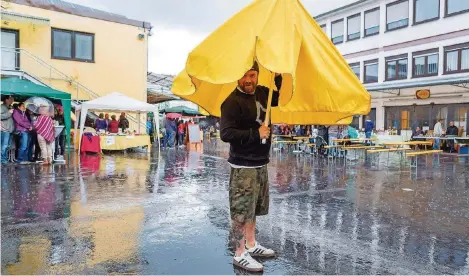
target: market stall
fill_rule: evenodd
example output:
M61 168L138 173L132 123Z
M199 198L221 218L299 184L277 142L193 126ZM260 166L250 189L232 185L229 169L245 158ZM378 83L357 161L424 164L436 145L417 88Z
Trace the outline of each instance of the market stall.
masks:
M36 84L28 80L17 78L6 78L0 80L1 94L4 95L12 95L16 101L23 101L31 97L43 97L48 99L52 102L62 105L64 113L64 120L65 126L56 126L56 136L65 129L66 137L66 142L69 152L70 150L70 140L71 118L71 94L64 92L45 86Z
M153 112L158 115L158 107L126 96L120 93L115 92L106 96L83 103L81 106L77 107L77 112L80 119L79 150L82 151L82 143L86 144L85 147L89 147L94 152L98 150L122 150L130 148L141 147L148 146L149 150L151 147L150 136L146 135L145 131L145 127L142 127L140 117L141 113ZM96 133L99 137L99 147L94 141L96 136L90 135L83 136L84 132L86 115L89 111L116 112L131 112L137 114L138 128L135 132L121 132L113 134L109 133ZM159 121L154 119L153 123L156 125L156 129L159 129ZM78 124L76 124L74 128L78 129ZM141 132L142 128L145 135Z

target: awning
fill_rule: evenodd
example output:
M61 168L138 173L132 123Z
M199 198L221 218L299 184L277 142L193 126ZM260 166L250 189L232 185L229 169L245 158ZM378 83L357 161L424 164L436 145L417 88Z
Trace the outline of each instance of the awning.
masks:
M409 81L400 82L396 83L397 82L388 82L380 84L365 84L365 88L369 91L378 91L400 89L422 87L426 87L444 85L453 85L458 86L469 87L468 82L469 84L469 76L457 76L459 77L454 77L442 79L443 78L427 79L421 79Z
M162 113L179 113L183 115L184 116L199 116L201 115L199 111L185 106L177 106L173 107L170 107L159 111Z
M21 98L26 99L33 96L44 97L51 99L53 101L60 101L63 107L64 111L65 126L66 132L67 137L70 137L71 119L71 94L57 90L53 89L49 87L36 84L28 80L16 78L5 78L0 80L0 91L2 95L12 95L18 99ZM70 152L70 139L67 139L67 144Z
M11 21L23 23L28 23L36 25L49 26L50 24L50 20L46 18L38 17L33 16L29 15L20 14L8 11L1 11L1 15L2 21Z

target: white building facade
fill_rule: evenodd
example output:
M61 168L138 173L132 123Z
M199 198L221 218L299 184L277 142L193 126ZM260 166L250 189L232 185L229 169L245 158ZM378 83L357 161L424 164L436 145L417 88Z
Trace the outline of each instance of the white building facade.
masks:
M442 119L445 128L451 120L462 130L464 136L469 125L469 0L361 0L335 10L316 16L316 20L340 51L358 77L372 95L372 110L369 115L374 121L378 132L393 129L400 134L407 133L419 126L425 130L432 130L437 119ZM354 124L362 128L363 118L355 120Z

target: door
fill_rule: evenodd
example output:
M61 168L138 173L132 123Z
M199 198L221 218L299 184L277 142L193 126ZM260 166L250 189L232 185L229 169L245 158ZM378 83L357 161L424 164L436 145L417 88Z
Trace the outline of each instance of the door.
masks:
M19 48L19 32L15 30L3 29L2 27L1 32L1 57L2 55L1 62L1 70L19 70L19 52L15 49Z

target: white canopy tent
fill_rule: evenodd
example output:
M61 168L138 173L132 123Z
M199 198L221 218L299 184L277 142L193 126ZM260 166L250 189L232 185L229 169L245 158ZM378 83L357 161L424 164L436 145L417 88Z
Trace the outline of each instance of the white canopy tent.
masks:
M89 101L85 102L79 106L76 107L76 111L77 115L80 119L80 124L79 151L81 148L81 141L85 122L88 111L93 110L99 111L116 112L124 111L137 113L138 126L140 130L140 113L153 112L154 114L154 122L153 123L157 130L159 129L159 122L158 118L159 112L158 107L129 97L117 92L113 92L105 96ZM77 133L78 124L76 122L75 127L75 133ZM160 139L158 134L157 136L158 142L158 147L160 144Z

